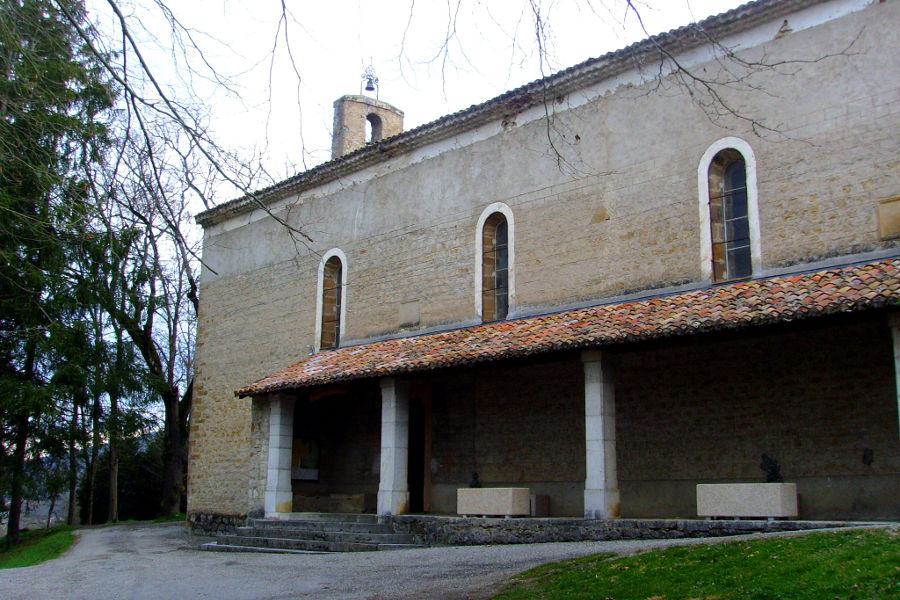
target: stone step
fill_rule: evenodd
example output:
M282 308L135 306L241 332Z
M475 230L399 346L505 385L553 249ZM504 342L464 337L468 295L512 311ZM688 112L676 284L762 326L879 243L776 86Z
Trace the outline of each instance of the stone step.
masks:
M406 533L395 533L389 530L376 532L364 531L328 530L281 528L276 529L251 527L240 527L236 529L235 535L246 537L271 537L289 539L322 540L326 541L347 542L398 543L410 543L410 535Z
M395 533L395 528L389 523L348 522L301 520L259 520L251 519L246 528L255 530L275 532L284 531L314 531L318 532L337 531L367 533Z
M295 512L286 514L278 519L250 519L253 521L259 521L275 523L279 522L296 521L324 521L348 523L379 523L378 515L366 513L330 513L308 512Z
M222 547L227 546L248 548L255 547L267 551L274 549L313 552L356 552L413 548L418 547L413 544L365 542L346 542L285 538L261 537L253 537L234 535L221 535L216 543Z
M323 554L328 553L323 551L300 550L255 546L243 546L222 544L218 542L212 542L203 544L198 548L203 551L234 552L248 552L271 553L304 554Z

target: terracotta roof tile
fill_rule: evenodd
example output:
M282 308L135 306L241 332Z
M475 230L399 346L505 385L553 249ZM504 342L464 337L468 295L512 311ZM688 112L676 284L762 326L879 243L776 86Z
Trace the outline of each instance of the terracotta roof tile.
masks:
M603 305L557 313L325 351L236 391L241 397L331 383L345 380L387 376L538 354L559 350L592 348L632 341L657 339L803 319L824 315L900 305L900 257L882 261L803 274L745 281L649 299Z

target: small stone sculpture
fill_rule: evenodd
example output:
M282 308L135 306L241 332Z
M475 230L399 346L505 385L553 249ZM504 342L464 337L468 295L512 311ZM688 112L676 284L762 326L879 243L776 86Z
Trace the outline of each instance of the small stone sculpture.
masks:
M865 448L863 452L862 459L863 464L867 466L871 466L874 461L874 450L870 448Z
M781 471L780 463L773 457L769 456L763 452L762 456L762 460L760 467L766 474L766 482L771 483L775 482L779 483L784 481Z
M482 488L482 483L479 479L477 471L473 471L472 475L472 479L469 484L469 488Z

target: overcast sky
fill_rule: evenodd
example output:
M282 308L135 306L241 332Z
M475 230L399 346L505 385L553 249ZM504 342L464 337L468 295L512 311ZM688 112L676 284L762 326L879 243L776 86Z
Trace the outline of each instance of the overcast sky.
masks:
M622 47L645 36L634 14L627 11L624 0L534 0L545 20L548 64L541 65L529 0L286 0L288 19L281 22L281 4L273 0L170 0L168 6L203 49L207 60L236 84L234 95L204 80L202 67L193 75L171 54L169 37L152 0L122 0L125 12L140 18L149 32L141 33L158 75L177 89L190 82L210 113L213 130L225 145L262 157L270 173L278 180L330 159L333 101L342 95L360 93L363 70L371 63L379 79L379 98L405 111L405 130L491 98L547 74ZM671 29L739 5L737 0L656 0L636 2L648 31L655 32ZM105 2L92 0L88 8L100 23L109 10Z

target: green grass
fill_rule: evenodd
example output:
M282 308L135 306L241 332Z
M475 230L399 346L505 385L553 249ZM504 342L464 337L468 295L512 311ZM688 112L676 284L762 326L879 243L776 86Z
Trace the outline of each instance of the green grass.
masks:
M151 521L154 523L181 522L186 521L186 515L183 513L177 513L170 516L161 516L156 518Z
M32 566L56 558L69 549L74 541L73 527L64 525L46 529L22 532L22 542L11 549L6 547L6 537L0 538L0 569ZM187 516L183 513L177 513L171 516L162 516L146 522L160 523L185 521ZM132 520L106 524L112 526L119 524L139 522Z
M618 559L606 554L542 566L518 576L494 600L553 599L646 600L768 600L772 599L811 600L900 600L900 529L881 529L833 532L725 543L676 547Z
M21 543L11 548L6 547L6 538L0 538L0 569L23 567L35 565L57 557L69 549L74 541L75 537L70 526L61 526L48 529L22 532L22 539Z

